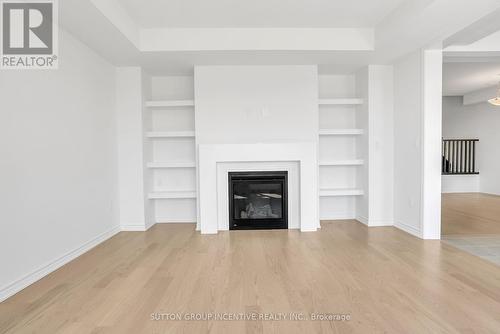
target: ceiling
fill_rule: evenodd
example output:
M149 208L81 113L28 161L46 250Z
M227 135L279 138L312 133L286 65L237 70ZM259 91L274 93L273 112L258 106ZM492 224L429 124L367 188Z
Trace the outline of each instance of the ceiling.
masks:
M443 67L443 96L462 96L468 93L497 85L500 80L500 62L471 62L467 63L445 63Z
M406 0L307 0L170 0L166 1L150 0L118 0L121 5L138 25L144 28L175 27L190 28L222 28L233 27L237 28L252 27L287 27L373 27Z
M228 0L65 0L59 2L59 25L116 66L140 66L153 75L192 75L194 66L201 65L260 65L299 64L318 65L321 74L351 73L368 64L391 64L401 57L438 41L442 41L456 33L475 23L474 29L475 33L485 16L491 16L492 26L488 31L500 25L496 15L490 15L496 7L500 12L500 0L479 0L472 2L465 1L459 6L453 6L457 0ZM454 40L470 42L480 37L469 35ZM450 86L453 94L470 88ZM462 50L454 53L456 61L463 54Z

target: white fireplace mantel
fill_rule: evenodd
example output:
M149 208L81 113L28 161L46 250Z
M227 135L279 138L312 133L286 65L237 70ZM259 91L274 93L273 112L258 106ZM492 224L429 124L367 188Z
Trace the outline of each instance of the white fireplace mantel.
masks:
M237 162L239 171L243 169L244 163L248 161L248 170L255 170L255 162L269 162L275 164L279 162L297 162L299 167L299 220L297 226L302 231L316 231L319 226L319 210L317 144L313 142L291 143L245 144L198 144L198 221L198 228L202 234L215 234L220 230L227 229L225 221L219 221L224 215L217 211L222 209L220 195L224 192L220 189L222 182L218 185L218 164L224 163ZM226 182L224 187L228 187Z

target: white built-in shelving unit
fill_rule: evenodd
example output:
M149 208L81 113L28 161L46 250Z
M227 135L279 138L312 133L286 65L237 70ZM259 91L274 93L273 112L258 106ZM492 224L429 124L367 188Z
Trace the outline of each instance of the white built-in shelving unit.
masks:
M172 107L183 107L194 106L194 100L160 100L158 101L148 101L146 102L146 106L151 108Z
M148 198L151 199L195 199L196 197L196 191L164 191L160 192L153 192L148 194Z
M364 160L360 159L354 159L350 160L334 160L326 161L328 160L322 161L320 161L319 164L321 166L359 166L364 164Z
M187 137L185 138L195 137L195 132L193 131L150 131L152 132L147 132L146 136L149 138L174 138L179 137L177 138Z
M355 209L357 196L364 196L364 189L359 187L358 173L359 169L364 167L365 157L359 155L358 151L359 140L365 133L365 129L359 127L357 120L357 107L364 105L364 100L356 97L355 81L354 76L345 75L326 75L320 77L319 83L320 99L318 100L319 114L319 165L320 175L319 179L320 219L348 219L356 217Z
M344 189L320 189L320 196L325 197L329 197L348 196L359 196L364 194L364 191L361 189L350 189L346 188Z
M153 205L157 222L194 222L196 218L196 171L194 97L194 83L192 77L156 77L152 83L152 99L145 103L149 117L143 117L148 123L145 127L145 143L150 150L146 164L148 179L148 197ZM319 88L321 97L318 101L319 115L319 180L320 214L321 219L340 219L355 218L356 199L365 194L365 190L360 185L358 171L365 168L366 158L359 149L360 138L364 138L366 129L357 120L357 109L363 107L364 100L356 97L354 76L344 75L320 76Z
M154 216L157 223L178 222L196 222L196 157L195 150L194 97L194 86L193 77L152 77L152 99L145 103L149 117L144 117L149 123L145 128L145 144L149 146L151 153L146 165L151 179L146 181L149 185L148 199L152 201L154 209Z
M332 98L330 99L319 99L318 103L320 106L325 105L361 105L364 103L363 99L357 98Z
M342 136L361 135L365 132L364 131L363 129L320 129L319 131L319 135L322 136Z
M147 167L152 169L173 168L195 168L196 166L195 162L151 162L147 164Z

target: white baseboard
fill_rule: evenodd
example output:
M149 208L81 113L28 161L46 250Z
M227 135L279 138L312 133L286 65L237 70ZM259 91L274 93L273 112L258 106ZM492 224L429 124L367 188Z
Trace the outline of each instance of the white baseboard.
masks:
M369 222L367 217L363 216L357 216L355 219L363 224L367 226L369 226Z
M421 238L422 238L422 234L420 230L416 229L415 228L404 223L396 220L394 226L399 229L416 237Z
M156 221L157 224L161 224L178 223L187 223L192 224L192 223L196 224L196 218L190 218L182 219L176 218L160 217L156 217L155 221Z
M10 284L1 288L0 291L0 303L20 291L68 263L103 242L112 237L121 231L120 226L116 226L92 239L75 249L65 254L49 263L30 273Z
M146 232L148 230L156 224L155 222L150 222L152 223L147 224L146 228Z
M344 214L338 214L327 216L322 216L320 217L320 221L335 220L352 220L357 218L352 214L346 213L342 213Z
M154 227L155 223L152 223L145 226L144 224L124 224L120 226L122 232L123 231L127 231L132 232L137 231L141 231L143 232L149 230L153 225Z
M373 227L383 227L394 226L394 222L392 221L378 220L380 221L374 220L370 220L368 226Z
M121 231L146 231L146 227L143 225L121 225Z

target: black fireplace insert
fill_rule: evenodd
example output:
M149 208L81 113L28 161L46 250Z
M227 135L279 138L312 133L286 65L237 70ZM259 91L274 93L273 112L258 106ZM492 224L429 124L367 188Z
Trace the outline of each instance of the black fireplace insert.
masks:
M283 171L259 172L229 172L229 204L230 230L267 229L288 229L287 198L287 172Z

